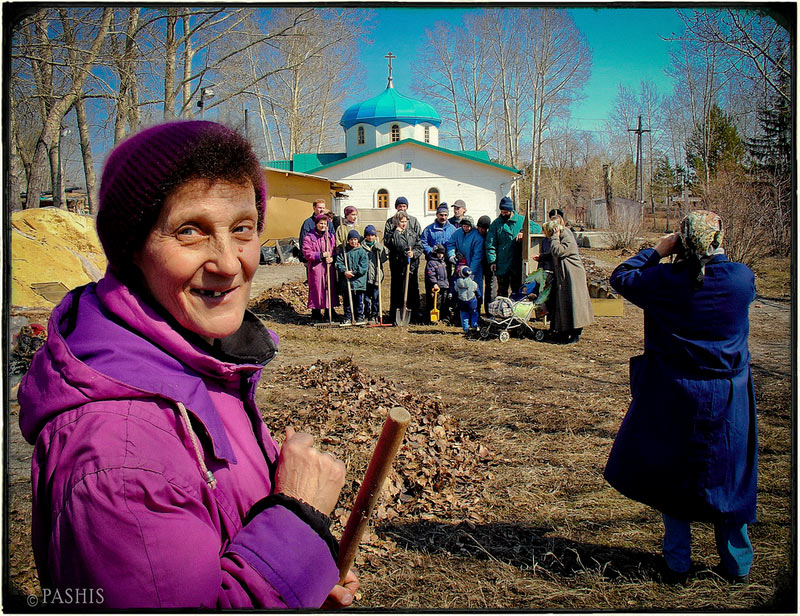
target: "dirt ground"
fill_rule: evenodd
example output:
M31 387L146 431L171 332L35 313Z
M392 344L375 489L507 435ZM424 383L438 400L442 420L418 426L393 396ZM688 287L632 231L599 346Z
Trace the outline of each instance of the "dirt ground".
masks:
M257 398L268 426L279 439L286 423L319 435L319 442L347 461L349 481L338 507L336 533L341 530L387 408L400 403L412 413L412 426L372 529L363 542L356 563L363 586L356 607L405 610L702 610L795 611L797 581L793 548L793 446L791 298L787 260L773 260L757 272L759 296L752 306L750 344L759 411L759 481L758 522L750 528L756 555L748 586L730 586L708 570L716 564L712 527L696 523L692 556L699 572L685 587L662 584L658 576L661 524L659 513L621 496L604 482L601 471L629 401L628 360L642 349L642 312L626 302L623 317L599 317L577 344L560 346L512 336L509 341L465 339L457 328L448 325L372 328L314 327L301 301L304 274L301 266L260 266L251 306L281 338L280 354L264 371ZM29 545L29 475L31 447L22 441L17 425L18 408L12 402L8 477L10 606L39 591ZM624 256L618 251L588 250L582 252L605 276ZM274 287L287 282L279 294Z

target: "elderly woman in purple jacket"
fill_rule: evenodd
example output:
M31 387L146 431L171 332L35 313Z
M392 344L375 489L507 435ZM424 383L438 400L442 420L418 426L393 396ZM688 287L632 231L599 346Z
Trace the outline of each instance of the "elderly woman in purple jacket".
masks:
M319 320L323 317L322 312L338 305L338 294L335 290L336 280L334 261L335 243L335 238L329 231L329 217L325 214L318 214L314 216L315 228L305 235L302 246L302 253L306 263L309 292L308 305L312 312L312 319Z
M336 543L329 530L329 517L344 483L345 465L313 447L313 437L288 429L280 447L263 424L254 397L261 370L277 353L277 336L246 310L252 279L258 265L266 195L263 172L245 139L212 121L170 122L149 128L122 142L107 159L101 183L97 230L110 264L103 280L71 291L50 316L48 341L37 354L20 388L20 428L35 447L32 465L33 499L32 539L42 588L94 590L109 608L312 608L349 605L358 582L351 571L344 586L337 585Z

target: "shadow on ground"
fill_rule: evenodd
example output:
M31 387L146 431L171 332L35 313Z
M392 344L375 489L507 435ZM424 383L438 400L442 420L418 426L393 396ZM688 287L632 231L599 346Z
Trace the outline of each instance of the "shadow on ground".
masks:
M651 581L659 578L660 555L640 550L579 542L547 535L554 529L545 526L533 527L502 523L475 525L466 523L452 524L424 521L405 524L381 524L376 529L377 534L385 538L390 538L406 549L432 554L446 554L483 560L500 561L518 568L563 577L569 577L589 571L597 572L609 579L624 578L628 580Z

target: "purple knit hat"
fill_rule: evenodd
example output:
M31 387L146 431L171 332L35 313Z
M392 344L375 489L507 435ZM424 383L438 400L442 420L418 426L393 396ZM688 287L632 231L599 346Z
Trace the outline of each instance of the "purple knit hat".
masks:
M260 233L263 228L266 203L266 180L257 158L248 142L237 133L218 123L207 121L173 121L148 128L122 141L110 154L104 166L99 193L99 205L96 224L98 234L110 266L118 274L125 274L131 270L134 252L142 246L156 221L167 197L187 181L196 179L219 180L237 183L248 180L253 184L258 215L257 228Z

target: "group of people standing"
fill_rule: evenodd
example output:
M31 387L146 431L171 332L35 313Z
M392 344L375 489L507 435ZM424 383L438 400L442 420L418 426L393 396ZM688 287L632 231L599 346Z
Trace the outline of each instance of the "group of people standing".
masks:
M378 241L376 228L372 224L363 229L358 222L358 210L351 205L344 209L344 217L336 221L326 210L324 199L314 201L314 214L303 223L300 232L300 242L303 260L307 268L309 293L308 305L314 320L333 320L335 307L340 305L339 295L344 305L345 318L340 325L377 323L381 316L380 286L383 279L383 265L388 259L386 248Z
M447 202L437 206L435 221L423 229L417 219L408 213L408 200L401 195L395 202L396 213L386 221L381 243L374 225L363 227L358 221L358 210L352 206L346 207L341 218L336 219L326 211L324 199L315 201L313 215L303 223L300 232L302 256L307 265L309 288L308 306L315 320L333 319L335 313L329 311L342 303L346 308L343 325L377 323L382 316L380 285L384 277L383 264L388 262L391 275L389 314L393 316L407 309L414 324L428 324L431 310L437 309L441 319L461 326L466 334L477 330L481 306L488 315L490 303L498 296L508 296L520 288L522 281L522 248L524 216L516 212L511 198L503 197L499 204L499 215L493 220L484 215L476 223L466 214L467 204L461 199L454 202L452 217ZM586 277L574 235L566 225L562 210L553 209L544 228L546 238L536 259L541 267L553 273L556 291L548 304L555 342L577 342L583 327L591 323L593 316L586 283ZM421 304L418 277L423 255L426 261L424 269L425 305Z

